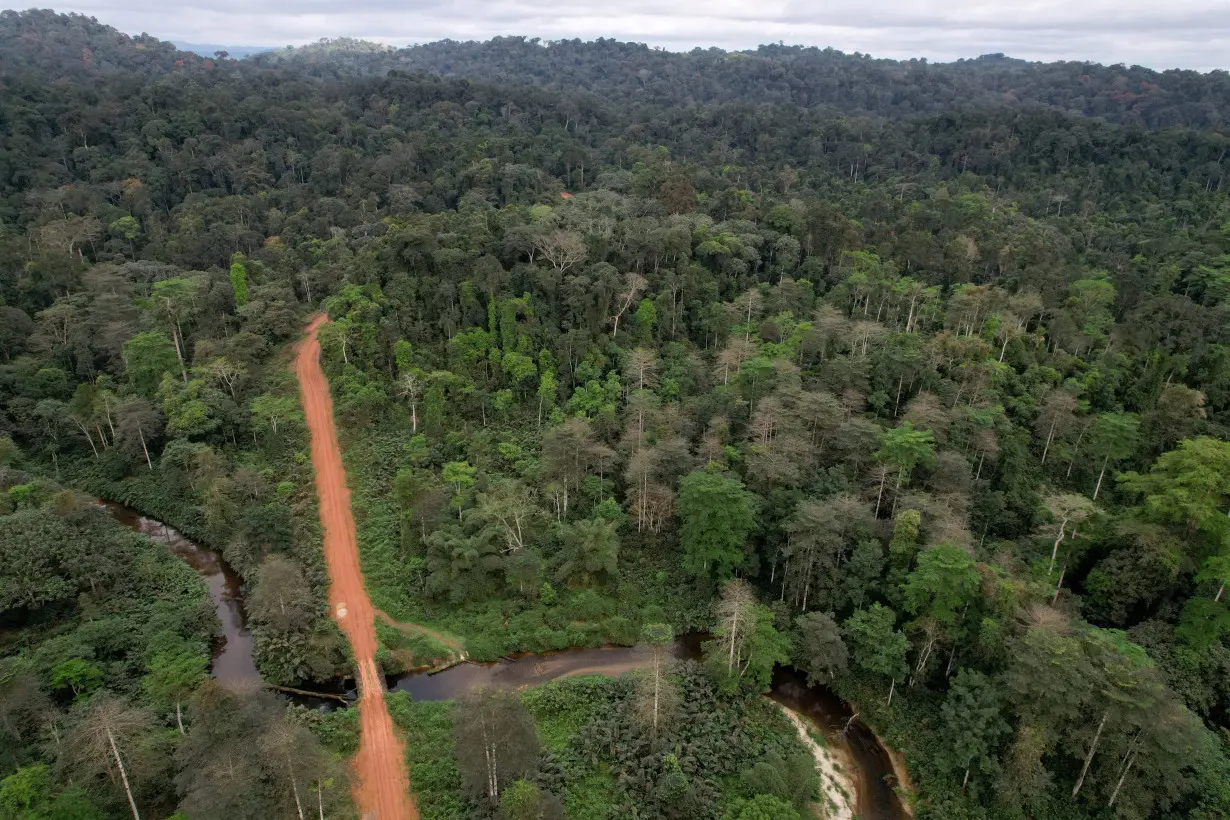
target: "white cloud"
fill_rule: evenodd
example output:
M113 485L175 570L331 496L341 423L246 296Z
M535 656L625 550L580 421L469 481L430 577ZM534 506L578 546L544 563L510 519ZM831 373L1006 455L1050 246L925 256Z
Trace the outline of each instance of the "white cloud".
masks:
M680 50L711 45L734 50L779 41L896 58L924 57L938 62L999 52L1024 59L1049 60L1063 59L1200 69L1230 68L1230 4L1225 0L1174 0L1165 4L1133 0L1021 0L1013 4L968 0L866 0L825 4L804 0L678 0L673 4L636 0L619 3L590 0L453 0L449 2L354 0L340 4L331 0L214 0L206 4L191 0L170 4L148 0L79 0L58 10L86 13L130 33L147 32L168 40L249 45L303 44L324 37L349 36L399 45L442 39L485 39L499 35L519 34L547 39L612 37Z

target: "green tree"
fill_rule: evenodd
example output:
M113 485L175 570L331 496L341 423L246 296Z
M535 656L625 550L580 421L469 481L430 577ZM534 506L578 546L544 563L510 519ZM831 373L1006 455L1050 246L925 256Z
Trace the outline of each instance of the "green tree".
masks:
M464 461L453 461L445 464L442 473L443 480L454 487L454 492L452 504L457 510L459 521L462 517L462 513L467 492L475 485L476 468Z
M847 671L848 653L838 625L830 613L810 612L796 617L795 626L797 636L794 653L796 666L806 673L809 685L827 685L836 677Z
M680 539L684 552L683 567L693 577L720 580L728 578L745 560L746 541L755 525L754 500L738 479L714 472L693 472L681 479L678 504L681 521Z
M875 454L875 459L887 468L881 478L875 513L877 517L889 475L895 476L895 488L898 492L918 465L928 466L934 463L934 436L930 431L914 429L911 422L906 421L896 428L886 431L881 447Z
M51 682L53 687L57 689L70 688L75 697L89 694L100 687L103 681L103 672L95 663L79 658L72 658L56 665L51 672Z
M1138 447L1140 423L1139 416L1129 413L1107 413L1099 416L1094 423L1089 435L1089 448L1092 456L1100 461L1100 470L1092 498L1096 501L1108 468L1132 456Z
M147 397L155 394L164 374L174 371L176 364L176 356L173 342L161 331L143 331L124 343L124 358L127 373L136 388Z
M908 640L902 632L894 629L897 613L875 602L870 608L857 610L842 625L842 632L846 644L857 666L871 673L890 678L891 682L887 705L891 706L896 679L905 674Z
M617 533L617 523L601 518L580 520L560 526L561 539L564 545L556 575L561 581L572 582L579 579L582 586L588 586L597 581L604 581L613 577L617 572L619 549L619 541Z
M174 652L160 652L151 659L148 673L142 681L142 687L153 699L161 703L174 706L177 727L180 734L185 734L182 713L182 705L185 700L205 678L208 659L202 655L182 649Z
M250 404L251 413L262 425L268 427L274 436L278 435L278 427L280 423L284 426L288 423L302 423L303 415L298 398L290 396L278 396L267 393L255 397Z
M92 804L83 790L72 788L58 793L48 767L43 764L34 764L20 769L0 781L0 815L11 820L103 820L104 814Z
M950 747L954 767L958 772L963 768L962 791L966 791L971 770L976 763L985 774L994 774L997 746L1010 729L1002 716L1002 700L1000 691L991 679L979 672L962 668L954 678L941 710L944 734Z
M248 304L248 274L245 254L237 253L232 256L229 272L229 277L236 306L241 308Z
M703 643L704 661L723 691L734 692L742 689L751 692L767 691L774 665L788 663L790 658L790 641L788 636L777 631L773 626L774 615L770 609L755 602L754 595L743 581L730 581L725 585L721 598L715 607L716 622L713 628L714 639Z
M1219 538L1230 526L1226 514L1230 493L1230 444L1207 436L1181 442L1178 448L1160 456L1148 474L1128 472L1119 476L1119 484L1125 491L1142 494L1145 513L1155 520L1180 525L1193 530L1200 530Z

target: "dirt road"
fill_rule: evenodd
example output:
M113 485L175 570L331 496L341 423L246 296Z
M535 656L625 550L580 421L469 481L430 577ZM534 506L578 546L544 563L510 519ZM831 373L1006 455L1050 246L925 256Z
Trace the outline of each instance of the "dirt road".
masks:
M329 386L319 362L320 348L315 331L328 320L323 314L314 318L297 350L296 370L306 422L311 438L311 455L319 501L324 551L330 579L329 600L333 615L351 644L358 668L361 745L354 761L356 780L354 798L362 820L418 820L418 812L411 797L402 741L398 738L384 700L384 686L374 660L377 647L373 609L363 584L349 494L335 426Z

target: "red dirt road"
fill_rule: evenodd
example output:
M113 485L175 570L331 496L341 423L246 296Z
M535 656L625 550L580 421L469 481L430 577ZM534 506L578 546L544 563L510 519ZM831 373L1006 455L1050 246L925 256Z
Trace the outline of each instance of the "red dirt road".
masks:
M320 346L315 332L328 318L318 314L306 328L307 337L298 345L296 368L306 423L311 439L311 456L320 508L324 552L330 579L329 600L333 615L351 645L357 663L359 691L360 747L353 763L357 777L354 792L356 806L363 820L418 820L419 814L410 793L403 743L397 735L383 697L384 687L374 660L377 647L373 609L364 586L359 560L354 520L335 426L329 386L319 362Z

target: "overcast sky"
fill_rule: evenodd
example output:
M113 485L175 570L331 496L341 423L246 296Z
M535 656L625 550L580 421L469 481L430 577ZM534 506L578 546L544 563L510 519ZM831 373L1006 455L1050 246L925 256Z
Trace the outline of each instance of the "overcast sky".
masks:
M443 39L485 39L498 35L521 34L545 39L614 37L683 51L699 45L738 49L771 42L823 46L893 58L925 57L939 62L997 52L1020 58L1042 60L1068 59L1145 65L1156 68L1230 69L1230 0L1018 0L1009 3L990 0L841 0L827 3L803 0L424 0L77 0L56 10L83 12L129 33L147 32L163 39L199 43L276 46L307 43L323 37L347 36L400 45Z

